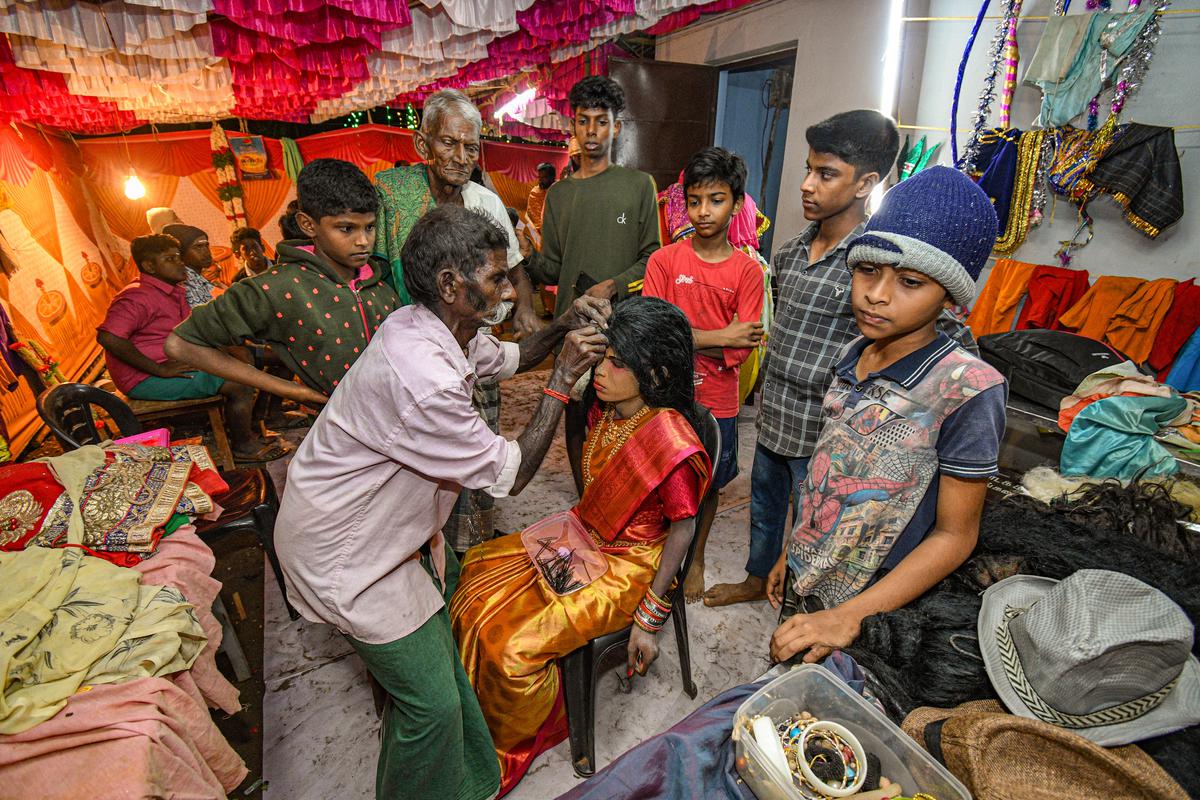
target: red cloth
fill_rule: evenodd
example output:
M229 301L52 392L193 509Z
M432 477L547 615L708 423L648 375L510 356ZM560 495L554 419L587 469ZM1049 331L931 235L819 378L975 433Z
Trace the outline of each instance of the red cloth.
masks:
M146 356L158 364L168 360L162 348L167 337L190 313L183 286L170 284L153 276L143 274L140 279L123 289L113 300L105 319L97 329L130 341ZM119 390L126 393L150 376L146 373L105 352L106 366Z
M741 322L760 321L764 289L762 269L754 259L737 250L726 260L715 264L704 262L695 253L690 239L662 247L649 258L644 278L643 295L661 298L676 305L683 310L693 328L700 330L718 330L730 324L735 314ZM697 354L695 358L696 399L720 419L736 417L739 411L738 392L740 364L750 355L751 349L724 348L723 360Z
M1035 329L1062 330L1059 318L1077 302L1089 289L1089 276L1087 271L1040 265L1032 273L1027 288L1027 299L1016 324L1015 330Z
M1158 374L1158 380L1164 381L1172 363L1181 348L1200 325L1200 288L1193 278L1176 285L1172 304L1158 331L1154 344L1147 362Z

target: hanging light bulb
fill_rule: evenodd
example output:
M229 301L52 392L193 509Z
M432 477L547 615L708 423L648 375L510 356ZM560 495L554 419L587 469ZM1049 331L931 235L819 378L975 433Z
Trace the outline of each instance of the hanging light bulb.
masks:
M124 185L124 192L127 199L136 200L143 198L146 193L145 187L136 175L136 173L131 171L131 173Z

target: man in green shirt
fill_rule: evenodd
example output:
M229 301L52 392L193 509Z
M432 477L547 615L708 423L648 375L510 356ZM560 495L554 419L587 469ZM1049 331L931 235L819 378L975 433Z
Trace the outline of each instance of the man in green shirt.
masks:
M572 110L572 133L581 146L580 169L548 190L545 204L542 249L534 254L526 239L521 243L530 279L558 287L555 316L568 312L576 298L585 294L617 302L632 293L640 293L647 260L661 246L654 179L646 173L612 164L612 145L622 126L618 116L626 105L622 88L608 77L589 76L575 84L568 95ZM586 410L573 401L566 410L565 423L567 448L577 489L582 494L580 458L586 425Z

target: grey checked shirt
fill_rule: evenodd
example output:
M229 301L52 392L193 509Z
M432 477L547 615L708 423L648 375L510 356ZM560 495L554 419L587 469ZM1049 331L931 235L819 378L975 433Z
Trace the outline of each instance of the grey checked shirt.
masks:
M811 456L822 426L822 400L834 376L834 368L850 342L860 335L853 315L850 289L851 275L846 265L848 245L865 231L865 221L814 264L809 264L809 247L819 228L814 222L800 234L783 245L774 258L773 273L779 293L763 368L763 395L757 419L758 443L774 453L791 458ZM944 312L937 327L974 353L977 349L969 331L951 312Z

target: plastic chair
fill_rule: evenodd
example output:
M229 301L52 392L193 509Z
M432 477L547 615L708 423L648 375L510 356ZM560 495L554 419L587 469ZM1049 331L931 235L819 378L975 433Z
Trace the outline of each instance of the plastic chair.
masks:
M267 556L291 619L298 619L299 615L289 602L273 539L274 528L279 502L271 477L263 467L220 471L221 476L230 487L228 491L212 499L223 508L220 518L212 521L196 520L197 534L206 541L237 532L253 530ZM122 437L142 433L143 428L131 409L121 398L100 388L80 383L65 383L56 386L39 395L36 402L37 411L64 450L72 450L84 445L98 444L104 439L96 428L92 405L103 408L116 424Z
M618 660L624 664L631 626L593 639L589 643L558 660L567 716L572 763L575 773L581 777L589 777L595 772L595 743L594 730L596 681L607 664ZM683 586L702 533L711 526L716 510L719 490L710 484L695 516L695 531L678 573L675 584L668 594L672 607L671 615L676 637L684 691L691 698L697 697L697 688L692 677L685 602L683 596ZM702 408L701 441L714 466L719 462L721 447L720 430L711 413Z

